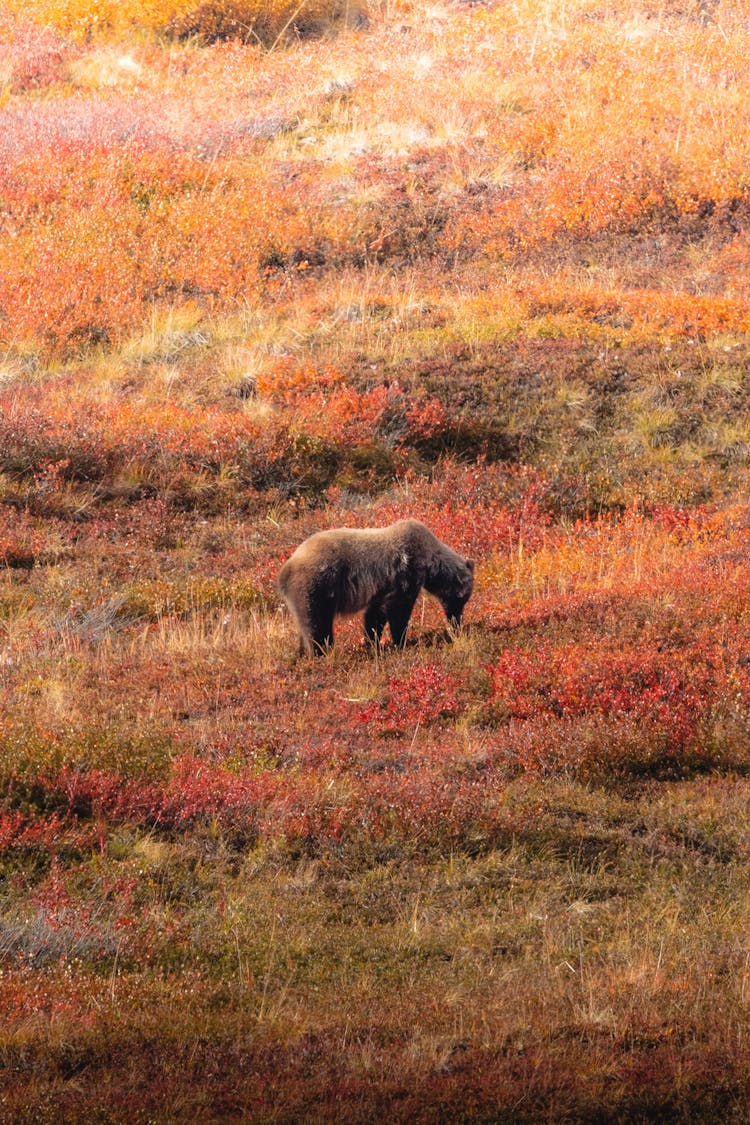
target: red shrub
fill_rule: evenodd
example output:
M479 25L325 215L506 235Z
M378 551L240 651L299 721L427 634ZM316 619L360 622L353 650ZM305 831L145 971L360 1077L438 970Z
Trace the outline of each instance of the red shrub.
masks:
M360 720L369 723L373 731L384 734L408 736L410 731L456 718L462 710L462 687L453 676L438 665L429 663L415 666L404 679L389 677L385 697L382 702L371 704L361 710Z

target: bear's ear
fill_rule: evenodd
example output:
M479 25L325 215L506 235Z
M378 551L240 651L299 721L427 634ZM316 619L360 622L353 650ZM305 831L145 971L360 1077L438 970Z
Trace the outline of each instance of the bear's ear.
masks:
M474 561L469 559L465 559L466 566L467 566L469 570L473 573L474 571L475 565Z

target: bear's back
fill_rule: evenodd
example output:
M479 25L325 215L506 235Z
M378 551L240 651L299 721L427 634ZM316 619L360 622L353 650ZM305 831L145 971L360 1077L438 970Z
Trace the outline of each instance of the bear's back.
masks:
M351 552L384 551L390 543L399 548L405 543L419 539L433 540L434 536L425 525L414 519L403 519L383 528L348 528L344 527L328 529L315 533L298 546L291 558L300 562L306 559L321 558L332 555L345 555Z

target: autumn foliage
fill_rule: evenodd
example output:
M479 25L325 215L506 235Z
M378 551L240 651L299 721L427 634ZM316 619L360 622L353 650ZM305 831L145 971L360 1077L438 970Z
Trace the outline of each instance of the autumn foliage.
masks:
M363 4L172 0L9 0L0 11L0 987L0 1116L9 1120L559 1121L744 1120L750 1084L746 1039L750 759L750 401L747 12L744 3ZM303 538L323 528L381 526L415 517L476 564L476 586L459 635L450 637L438 602L420 598L404 651L365 648L359 619L337 621L334 653L302 661L274 583L281 564Z

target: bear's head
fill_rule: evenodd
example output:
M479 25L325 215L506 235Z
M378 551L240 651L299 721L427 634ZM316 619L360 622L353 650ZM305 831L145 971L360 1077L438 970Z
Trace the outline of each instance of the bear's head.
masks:
M464 608L472 593L474 580L474 561L467 559L459 558L452 566L441 566L439 580L429 592L434 593L440 601L442 605L450 626L455 629L460 626Z

